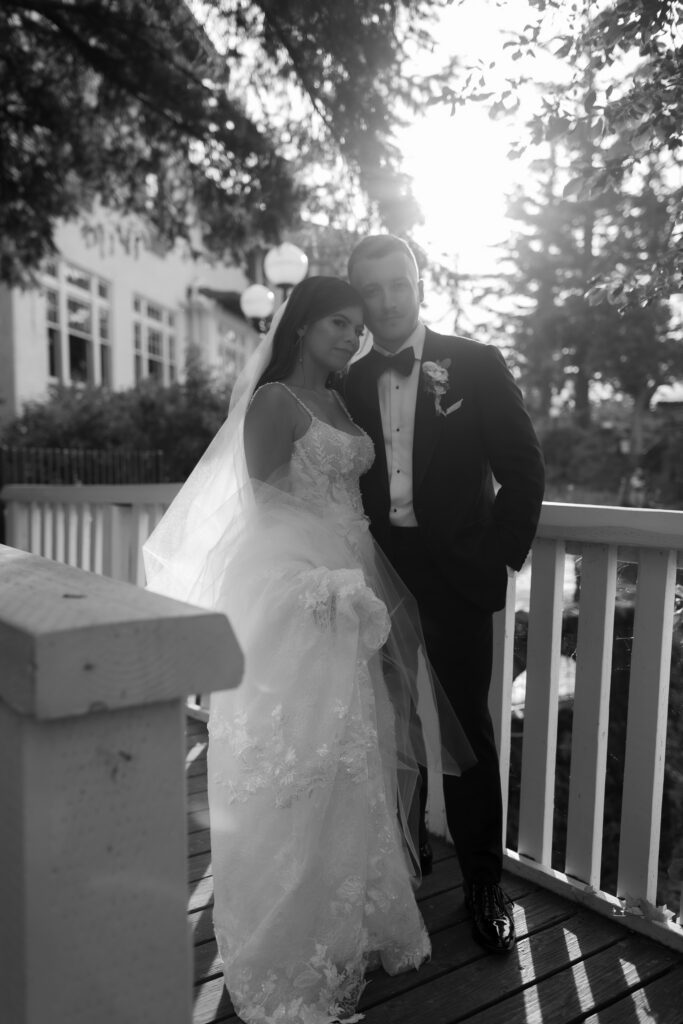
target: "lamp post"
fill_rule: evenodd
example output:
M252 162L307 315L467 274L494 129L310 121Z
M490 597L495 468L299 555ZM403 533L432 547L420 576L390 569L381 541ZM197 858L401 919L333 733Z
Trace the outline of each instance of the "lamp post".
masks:
M295 245L288 242L284 242L268 251L264 258L263 268L268 281L282 289L283 300L287 298L291 288L305 278L308 270L308 259L305 253Z
M261 284L252 284L245 289L240 296L240 307L245 317L250 320L260 335L266 331L266 323L273 312L275 304L275 296L272 290Z

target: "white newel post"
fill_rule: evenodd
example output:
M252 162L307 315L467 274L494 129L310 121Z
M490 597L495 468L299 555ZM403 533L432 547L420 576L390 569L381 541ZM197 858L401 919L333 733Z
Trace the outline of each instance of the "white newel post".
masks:
M192 966L187 917L187 844L184 765L184 705L187 696L239 684L243 660L226 617L0 545L0 1021L14 1024L189 1024L191 1016Z

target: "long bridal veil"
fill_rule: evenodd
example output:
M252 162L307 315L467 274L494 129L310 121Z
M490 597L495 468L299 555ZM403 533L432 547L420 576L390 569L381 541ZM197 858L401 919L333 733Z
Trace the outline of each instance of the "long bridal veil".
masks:
M219 584L220 568L210 553L220 541L223 549L236 545L254 507L254 492L249 480L244 452L243 437L245 416L256 386L271 357L275 332L286 307L286 302L276 312L268 332L261 341L238 377L232 392L228 416L159 523L142 548L148 589L198 605L214 608Z

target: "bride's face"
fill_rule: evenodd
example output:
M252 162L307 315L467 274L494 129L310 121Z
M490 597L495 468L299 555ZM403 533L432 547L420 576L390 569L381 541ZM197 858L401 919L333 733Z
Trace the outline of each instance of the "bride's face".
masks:
M364 331L363 315L360 307L350 306L337 311L312 323L306 330L303 340L306 354L309 360L328 372L341 371L357 351Z

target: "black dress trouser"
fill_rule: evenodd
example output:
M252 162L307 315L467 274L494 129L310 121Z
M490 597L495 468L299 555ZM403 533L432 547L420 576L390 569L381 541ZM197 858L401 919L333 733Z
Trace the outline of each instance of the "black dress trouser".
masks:
M499 882L502 869L502 807L500 770L488 700L492 666L492 614L472 604L454 590L441 568L426 549L419 528L391 528L391 550L386 552L394 568L416 599L428 657L441 685L457 715L477 758L477 763L460 776L443 776L446 818L455 846L464 880L471 882ZM427 798L423 788L423 806Z

